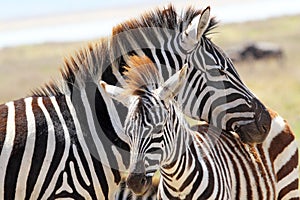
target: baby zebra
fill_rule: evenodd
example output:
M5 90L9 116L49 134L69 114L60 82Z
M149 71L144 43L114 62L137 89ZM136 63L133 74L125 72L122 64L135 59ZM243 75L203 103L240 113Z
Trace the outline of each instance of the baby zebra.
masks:
M165 82L163 82L153 63L141 60L137 57L133 57L131 61L144 64L134 68L127 68L127 85L124 89L101 82L102 87L108 94L128 107L128 112L124 127L125 134L129 137L129 143L131 151L130 170L126 185L136 194L144 194L151 185L151 179L156 170L160 170L161 177L158 189L158 199L275 199L279 198L276 183L276 176L270 158L264 152L264 146L252 146L242 143L238 136L228 132L224 132L208 125L199 126L195 132L191 129L174 97L179 92L186 77L187 65ZM296 189L289 194L288 199L298 199L298 193ZM297 173L297 167L293 170Z

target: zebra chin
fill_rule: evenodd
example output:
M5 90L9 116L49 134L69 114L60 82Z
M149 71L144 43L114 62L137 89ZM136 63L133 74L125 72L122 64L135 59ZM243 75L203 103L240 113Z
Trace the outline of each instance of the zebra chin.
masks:
M143 195L148 191L152 184L152 177L149 177L147 176L143 173L130 173L127 179L127 187L134 193L139 196L142 195Z
M264 141L268 135L269 131L269 129L265 129L264 127L264 131L260 131L260 128L258 128L255 122L243 126L239 127L240 128L236 131L240 138L243 143L250 144L258 144L264 142Z

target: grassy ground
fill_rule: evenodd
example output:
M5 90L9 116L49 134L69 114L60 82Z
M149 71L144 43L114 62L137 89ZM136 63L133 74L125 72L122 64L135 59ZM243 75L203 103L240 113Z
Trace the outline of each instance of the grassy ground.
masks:
M253 92L267 105L280 113L283 117L287 119L300 139L300 63L300 59L299 55L300 49L300 16L294 16L255 22L251 22L236 24L222 25L214 31L218 32L212 36L214 41L223 49L243 43L251 41L264 41L273 42L280 45L284 50L285 57L283 62L279 64L278 60L251 61L236 64L236 67L244 81ZM57 78L59 74L59 69L62 65L63 61L63 57L70 55L77 49L85 46L87 42L77 42L79 43L53 44L46 44L31 46L24 46L13 48L8 48L0 50L0 103L27 95L31 90L47 82L52 78Z

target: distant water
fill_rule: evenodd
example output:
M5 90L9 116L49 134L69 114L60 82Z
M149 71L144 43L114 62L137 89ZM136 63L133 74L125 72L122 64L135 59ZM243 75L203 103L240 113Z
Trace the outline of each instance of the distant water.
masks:
M58 24L53 24L45 26L27 27L20 29L4 30L0 28L0 47L6 47L27 44L34 44L48 42L58 42L75 41L93 39L110 33L112 27L125 19L111 15L110 19L91 20L87 22L80 22L56 25ZM53 0L49 1L33 0L19 1L21 0L9 0L5 1L0 1L0 25L17 21L21 19L39 18L41 16L54 16L58 14L65 14L77 12L81 12L91 10L104 9L113 11L115 7L127 6L126 8L132 6L148 4L158 5L159 0L122 0L124 1L114 0L105 1L99 0ZM279 16L300 14L300 0L256 0L254 1L242 1L229 4L212 7L212 14L216 16L223 23L240 22L252 20L256 20ZM179 2L183 4L181 1L174 1L175 5Z

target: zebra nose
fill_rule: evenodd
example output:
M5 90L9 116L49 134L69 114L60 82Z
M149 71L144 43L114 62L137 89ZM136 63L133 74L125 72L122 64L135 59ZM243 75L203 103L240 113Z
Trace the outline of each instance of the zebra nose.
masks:
M245 125L239 127L238 131L237 132L240 136L241 140L245 143L251 144L256 143L261 143L264 141L268 134L270 130L271 126L271 117L268 111L265 107L259 100L255 99L254 100L253 105L254 117L254 121Z
M128 188L132 190L136 195L142 195L147 192L151 184L151 177L147 177L144 173L132 173L131 175L130 173L127 179L127 184Z
M258 129L261 134L263 134L267 135L269 133L271 126L271 118L270 114L263 104L258 100L256 99L255 103L255 107L254 112L255 110L255 119L257 126Z

